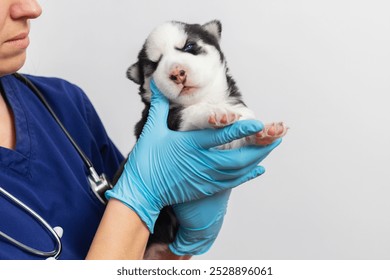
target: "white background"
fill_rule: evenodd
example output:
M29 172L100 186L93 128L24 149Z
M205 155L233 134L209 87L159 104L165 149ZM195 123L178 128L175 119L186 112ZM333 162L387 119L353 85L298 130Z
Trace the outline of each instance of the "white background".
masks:
M78 261L46 262L28 261L14 261L0 262L1 275L6 279L32 279L49 280L90 279L98 280L115 279L139 279L146 280L165 279L172 280L176 279L187 280L212 279L226 279L251 280L256 279L269 280L273 279L284 280L321 280L338 279L343 280L347 279L362 280L370 279L381 280L389 280L390 274L388 260L377 261L369 260L217 260L175 261L107 261L103 263L99 261L83 261ZM270 267L272 276L268 274Z
M268 172L259 178L233 191L224 227L213 248L197 259L390 259L390 147L389 111L390 77L390 5L388 1L333 0L323 1L303 0L215 1L211 0L185 1L65 0L41 1L43 15L32 23L31 44L26 65L21 72L64 78L80 86L92 100L110 136L124 154L129 152L135 141L132 128L139 119L143 106L138 95L138 87L125 77L126 68L136 61L137 54L150 31L156 26L168 20L176 20L192 23L204 23L213 19L221 20L223 27L221 44L231 71L249 107L254 110L263 122L284 120L291 128L280 147L263 162Z

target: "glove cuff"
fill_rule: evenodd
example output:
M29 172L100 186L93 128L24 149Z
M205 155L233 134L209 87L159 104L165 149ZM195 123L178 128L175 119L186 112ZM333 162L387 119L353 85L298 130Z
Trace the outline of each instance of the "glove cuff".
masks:
M109 191L105 192L105 196L108 200L114 198L120 201L135 212L146 225L151 233L153 235L155 222L159 215L160 210L151 200L147 198L147 195L143 192L141 187L138 187L136 183L124 172L119 179L115 186Z

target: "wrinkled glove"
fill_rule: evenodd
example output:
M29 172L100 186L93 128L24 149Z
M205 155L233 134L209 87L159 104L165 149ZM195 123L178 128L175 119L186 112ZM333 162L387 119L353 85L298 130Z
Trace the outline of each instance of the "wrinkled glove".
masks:
M147 226L152 234L154 225L161 209L165 206L186 202L209 196L219 192L239 185L262 174L263 168L257 166L269 149L262 147L248 146L233 150L219 150L212 148L252 134L262 130L263 126L260 122L253 120L240 121L221 129L211 129L183 132L170 130L167 125L167 119L169 111L169 102L152 81L150 85L152 92L151 105L147 121L139 138L128 158L122 174L113 189L105 193L107 199L115 198L134 210Z
M169 244L169 248L175 255L199 255L207 252L213 244L219 233L223 223L224 217L227 211L228 202L231 191L231 189L227 189L211 196L181 204L173 205L173 209L180 225L175 239L173 243ZM272 150L280 144L281 140L280 138L273 143L265 147L264 154L261 160L265 158ZM265 171L260 172L260 166L258 171L261 173Z
M226 212L231 189L224 190L211 196L181 204L173 205L173 209L180 225L175 239L173 243L169 244L170 251L179 256L186 255L199 255L208 251L216 239L221 229Z

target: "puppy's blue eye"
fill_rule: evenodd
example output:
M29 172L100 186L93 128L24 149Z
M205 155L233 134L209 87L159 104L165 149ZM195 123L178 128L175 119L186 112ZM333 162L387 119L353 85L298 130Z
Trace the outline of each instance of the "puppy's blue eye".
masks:
M184 46L183 50L184 52L188 52L192 51L195 45L194 43L188 43Z

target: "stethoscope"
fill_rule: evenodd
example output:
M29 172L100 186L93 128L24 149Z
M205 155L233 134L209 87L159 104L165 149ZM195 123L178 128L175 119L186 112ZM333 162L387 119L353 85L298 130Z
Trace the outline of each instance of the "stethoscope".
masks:
M98 200L104 204L107 202L104 195L106 191L112 188L112 186L103 172L100 176L95 170L91 161L84 153L71 136L57 116L39 89L26 77L18 73L13 73L14 76L28 86L32 91L40 100L49 112L65 134L80 156L89 171L88 179L92 191L98 199ZM31 216L45 228L52 238L56 245L54 250L50 251L42 251L31 247L13 238L1 231L0 232L0 236L15 246L31 254L49 259L58 259L62 249L62 245L61 238L64 230L60 227L51 227L42 217L21 201L1 187L0 188L0 193Z

